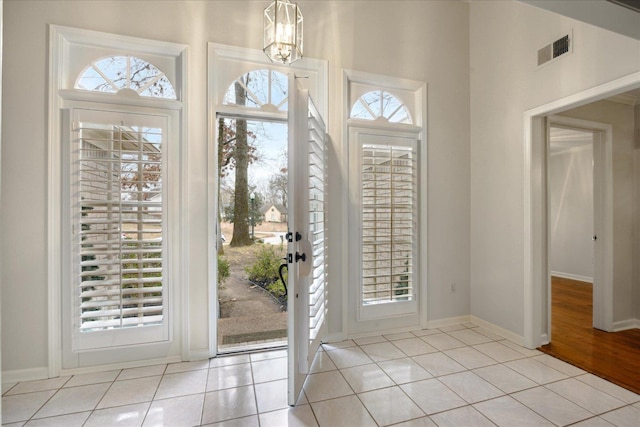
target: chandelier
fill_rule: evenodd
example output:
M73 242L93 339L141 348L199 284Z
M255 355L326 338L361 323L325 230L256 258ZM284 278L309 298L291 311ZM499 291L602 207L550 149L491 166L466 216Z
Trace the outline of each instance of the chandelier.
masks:
M303 57L303 18L299 8L296 3L292 3L287 0L276 0L264 10L264 46L263 50L268 57L274 62L281 62L285 64L290 64Z

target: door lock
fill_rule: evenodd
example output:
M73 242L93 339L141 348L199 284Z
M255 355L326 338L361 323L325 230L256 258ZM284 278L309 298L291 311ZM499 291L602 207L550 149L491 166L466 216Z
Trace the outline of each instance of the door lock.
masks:
M296 252L295 257L295 261L297 262L301 260L304 262L306 261L306 255L305 253L299 254L301 253Z

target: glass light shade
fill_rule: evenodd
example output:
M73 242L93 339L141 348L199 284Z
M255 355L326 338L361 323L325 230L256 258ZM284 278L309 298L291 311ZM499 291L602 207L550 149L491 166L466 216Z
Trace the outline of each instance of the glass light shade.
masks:
M292 63L303 57L303 17L296 3L291 3L287 0L276 0L264 10L264 46L263 51L273 62Z

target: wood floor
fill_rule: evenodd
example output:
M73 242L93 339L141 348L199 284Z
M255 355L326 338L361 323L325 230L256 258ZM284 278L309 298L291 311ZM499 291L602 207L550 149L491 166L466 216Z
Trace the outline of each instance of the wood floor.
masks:
M552 277L552 342L539 349L544 352L635 392L640 394L640 329L635 329L612 333L603 332L592 327L592 284L568 279Z

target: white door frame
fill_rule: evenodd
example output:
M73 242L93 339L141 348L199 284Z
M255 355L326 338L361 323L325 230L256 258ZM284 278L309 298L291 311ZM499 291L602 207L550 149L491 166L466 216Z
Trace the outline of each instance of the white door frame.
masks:
M555 126L593 133L593 201L594 216L593 235L598 237L594 242L593 277L593 327L606 331L613 331L613 169L612 152L613 140L612 136L613 130L612 125L608 124L554 115L547 117L547 128ZM546 239L547 265L547 307L546 311L549 328L547 341L551 341L551 313L552 307L551 286L550 249L550 227L546 227L547 231ZM546 210L545 220L546 224L550 224L549 183L549 157L547 154L545 168L547 181Z
M547 297L548 258L547 254L545 192L545 147L546 133L545 118L562 111L584 105L640 87L640 71L632 74L578 93L529 110L524 112L524 220L523 227L524 273L523 277L524 291L524 344L529 348L536 348L548 341L550 330L547 305L544 301Z

